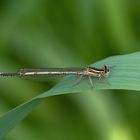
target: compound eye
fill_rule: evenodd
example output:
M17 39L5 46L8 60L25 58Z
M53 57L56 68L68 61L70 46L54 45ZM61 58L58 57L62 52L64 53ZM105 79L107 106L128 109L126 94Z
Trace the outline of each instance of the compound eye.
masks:
M104 65L104 67L105 73L109 72L109 67L106 65Z

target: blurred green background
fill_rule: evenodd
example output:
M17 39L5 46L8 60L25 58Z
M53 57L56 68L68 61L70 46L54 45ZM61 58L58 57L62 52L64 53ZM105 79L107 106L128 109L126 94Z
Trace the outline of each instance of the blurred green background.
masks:
M21 68L64 67L76 66L81 67L86 66L99 60L112 55L125 54L140 50L139 46L140 26L140 1L118 0L104 0L100 1L96 0L16 0L0 0L0 71L16 71ZM140 96L139 92L133 91L127 91L121 90L108 91L96 91L92 93L84 93L72 94L50 97L31 113L26 119L10 132L6 139L7 140L80 140L89 140L93 139L98 140L140 140ZM52 80L54 81L42 82L34 81L15 78L0 78L0 115L37 95L49 89L59 81Z

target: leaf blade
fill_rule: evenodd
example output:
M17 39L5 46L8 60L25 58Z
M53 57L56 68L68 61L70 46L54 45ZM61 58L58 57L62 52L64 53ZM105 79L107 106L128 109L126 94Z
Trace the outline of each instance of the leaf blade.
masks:
M115 56L107 58L93 65L97 67L101 67L105 64L109 65L111 70L111 73L109 77L105 78L106 82L102 83L97 79L93 79L94 81L94 90L109 89L123 89L136 90L140 90L140 73L139 75L140 67L140 52L136 52L138 53L134 53L126 55ZM73 84L76 79L76 78L72 76L67 78L54 87L48 91L35 97L29 101L25 103L24 103L0 117L0 139L1 139L13 128L21 121L38 105L43 101L46 97L51 96L63 94L72 93L82 92L86 91L91 90L90 86L87 81L87 80L82 81L79 85L75 86L73 86Z

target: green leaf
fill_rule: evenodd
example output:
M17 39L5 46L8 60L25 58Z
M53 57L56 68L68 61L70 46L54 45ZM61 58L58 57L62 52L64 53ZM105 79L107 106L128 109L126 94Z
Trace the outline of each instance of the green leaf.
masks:
M29 101L11 110L2 116L0 118L0 139L1 139L13 128L29 114L37 105L43 101L46 97L51 96L63 94L72 93L82 92L90 90L91 91L102 89L123 89L136 90L140 90L140 52L135 53L126 55L115 56L107 58L96 63L91 65L92 66L98 67L100 68L105 64L109 65L111 71L109 76L101 80L98 80L97 78L93 78L94 86L92 89L87 79L83 80L79 85L73 86L74 81L75 83L76 77L72 76L67 77L67 78L48 91L35 97Z

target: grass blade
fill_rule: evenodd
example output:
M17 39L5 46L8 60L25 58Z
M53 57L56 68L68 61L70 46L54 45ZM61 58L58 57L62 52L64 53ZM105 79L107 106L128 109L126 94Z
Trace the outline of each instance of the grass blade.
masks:
M13 128L29 114L37 105L47 97L50 96L58 95L63 94L81 92L91 90L110 89L121 89L136 90L140 90L140 52L136 52L138 53L134 53L126 55L115 56L107 58L93 65L97 67L101 67L105 64L109 65L110 67L111 72L110 76L101 81L95 78L94 81L94 88L92 89L91 88L87 81L88 80L83 80L79 85L75 86L73 86L74 81L75 83L76 77L72 76L68 77L64 80L48 91L38 96L23 104L22 104L14 109L11 110L2 116L0 118L0 139L1 139Z

